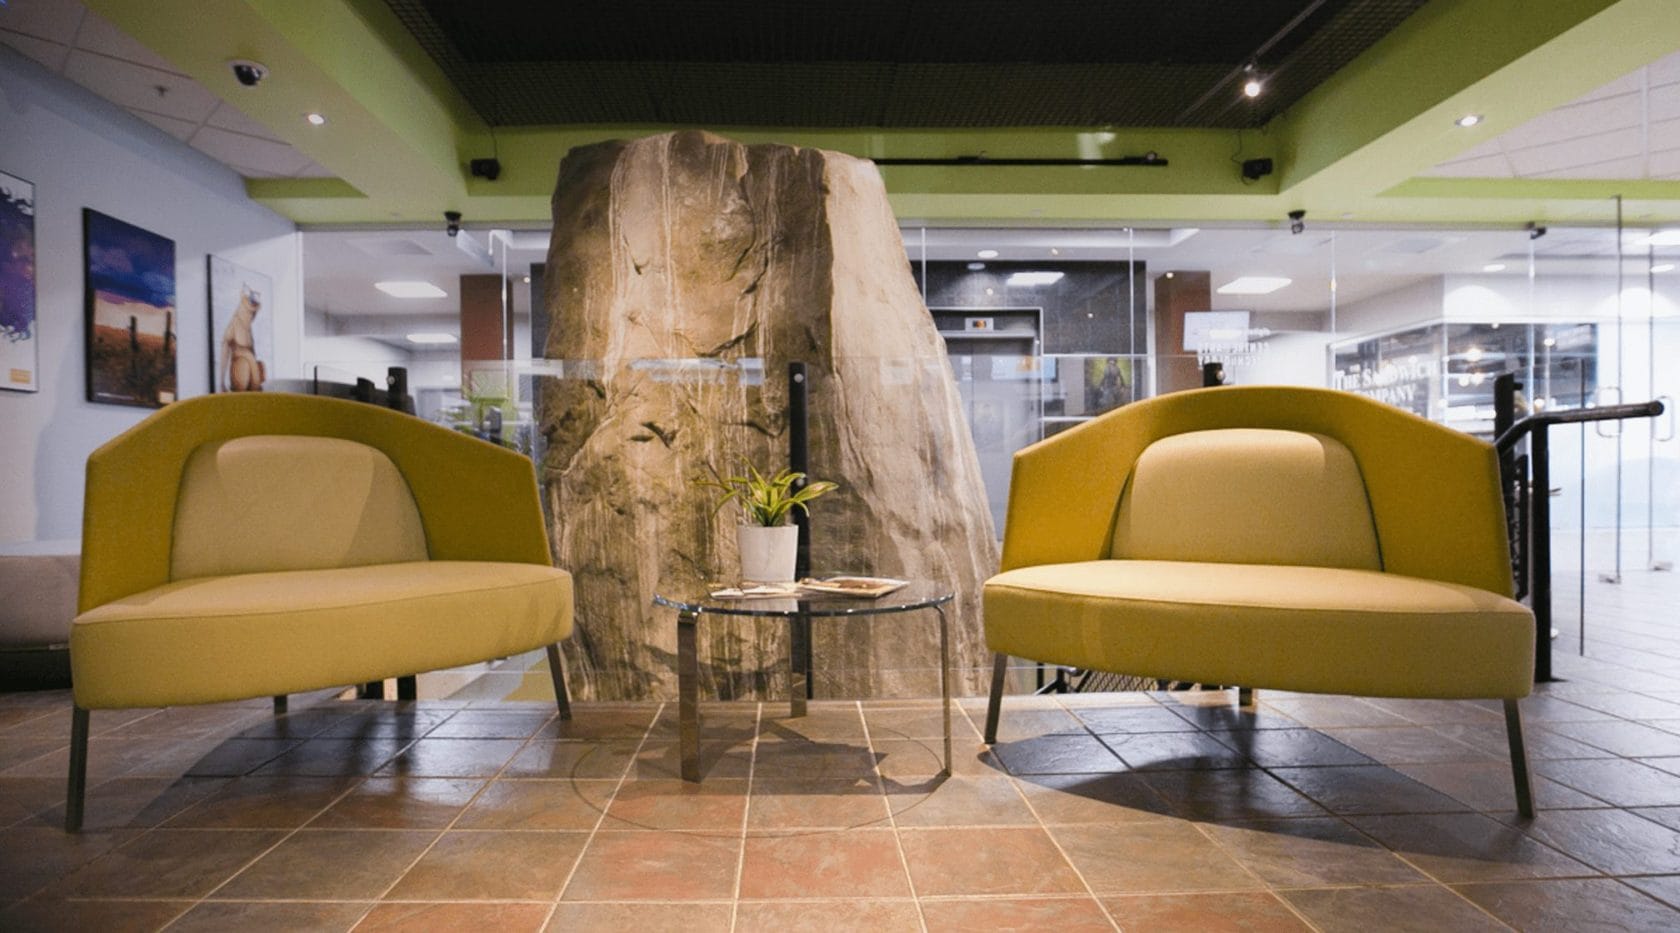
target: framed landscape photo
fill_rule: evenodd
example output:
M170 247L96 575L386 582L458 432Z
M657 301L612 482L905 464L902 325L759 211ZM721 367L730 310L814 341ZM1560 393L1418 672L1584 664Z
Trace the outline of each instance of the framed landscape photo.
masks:
M24 180L0 171L0 388L29 392L38 391L38 321L36 309L34 186Z
M272 356L272 313L268 306L272 295L272 283L269 277L221 258L210 255L208 262L209 331L212 392L261 391Z
M93 210L83 208L87 390L88 401L158 408L177 398L177 353L175 249L173 241Z

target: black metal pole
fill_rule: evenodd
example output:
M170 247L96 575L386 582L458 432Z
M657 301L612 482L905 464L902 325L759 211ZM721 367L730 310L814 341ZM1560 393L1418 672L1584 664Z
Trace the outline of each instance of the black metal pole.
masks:
M790 362L788 369L788 457L790 470L799 473L809 473L808 424L808 387L806 365L802 362ZM794 521L798 529L798 540L796 564L796 579L802 579L811 573L810 552L811 531L809 515L797 507L794 511ZM802 488L807 482L802 478L794 489Z
M1530 498L1531 508L1530 547L1530 582L1531 606L1535 619L1535 682L1552 681L1551 632L1552 620L1551 540L1550 535L1549 443L1547 426L1541 423L1531 435L1530 459L1532 466Z

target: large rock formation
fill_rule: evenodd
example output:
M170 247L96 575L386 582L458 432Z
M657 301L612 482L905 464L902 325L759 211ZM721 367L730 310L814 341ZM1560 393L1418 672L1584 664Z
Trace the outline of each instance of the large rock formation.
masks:
M941 580L959 594L951 613L956 689L973 691L986 660L979 613L980 584L997 566L997 550L976 457L943 346L916 289L877 169L867 161L832 152L779 145L744 145L697 131L574 148L562 161L553 202L554 230L544 282L551 325L546 358L561 361L566 376L544 378L538 415L548 444L542 472L558 564L575 574L578 635L566 649L570 682L582 697L631 698L675 695L676 614L650 604L654 592L692 592L734 573L736 509L713 512L714 495L691 484L711 467L730 472L746 460L768 471L787 466L787 363L803 360L810 370L810 472L842 489L813 503L813 568ZM813 636L817 696L937 696L938 635L935 617L927 613L817 622ZM703 695L785 697L788 631L783 623L706 616L699 627Z

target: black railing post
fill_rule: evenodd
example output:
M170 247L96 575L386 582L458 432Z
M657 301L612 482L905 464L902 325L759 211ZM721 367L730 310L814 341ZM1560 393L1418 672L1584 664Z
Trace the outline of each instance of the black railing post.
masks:
M802 362L790 362L788 368L788 450L789 469L798 473L809 474L808 411L808 387L806 365ZM803 510L795 508L792 513L798 530L798 538L795 579L802 579L811 573L810 552L811 532L809 515ZM801 479L795 486L795 490L805 487L807 479Z
M1549 449L1547 426L1542 422L1532 433L1529 459L1532 472L1529 496L1530 516L1528 533L1529 545L1529 590L1535 622L1535 682L1552 681L1551 629L1552 625L1552 596L1550 522Z

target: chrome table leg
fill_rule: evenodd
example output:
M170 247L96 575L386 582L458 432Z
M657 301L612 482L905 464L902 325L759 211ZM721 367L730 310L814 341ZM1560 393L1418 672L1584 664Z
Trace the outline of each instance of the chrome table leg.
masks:
M679 734L682 780L696 782L700 781L699 764L699 724L696 639L697 614L683 610L678 617Z
M940 672L942 699L944 749L944 766L943 775L949 777L952 773L953 758L952 751L952 704L950 678L949 638L947 617L942 607L936 605L932 607L939 617L940 637Z
M811 627L810 617L802 614L790 616L790 713L791 717L805 717L808 711L807 700L810 694L810 672L809 668Z

